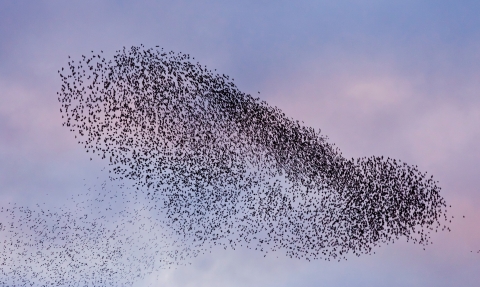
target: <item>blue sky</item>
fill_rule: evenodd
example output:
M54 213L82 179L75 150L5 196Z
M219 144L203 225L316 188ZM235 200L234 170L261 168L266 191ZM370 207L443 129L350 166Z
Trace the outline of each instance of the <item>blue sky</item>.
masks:
M373 256L353 257L341 263L307 262L289 259L282 255L267 257L248 250L214 250L193 260L191 266L164 271L157 284L171 286L475 286L479 283L480 253L480 211L479 170L480 150L480 2L476 1L351 1L36 1L0 1L0 203L14 202L29 206L43 200L53 206L65 204L70 195L83 192L84 182L94 183L99 172L107 164L99 160L90 161L68 130L62 127L56 93L61 88L57 70L67 65L68 55L77 57L92 50L111 55L122 47L142 44L190 54L202 64L233 77L240 90L253 94L261 91L260 97L292 117L321 130L349 157L380 155L394 157L419 166L437 179L455 218L466 217L452 222L452 232L435 234L434 244L425 251L418 246L402 242L379 248Z

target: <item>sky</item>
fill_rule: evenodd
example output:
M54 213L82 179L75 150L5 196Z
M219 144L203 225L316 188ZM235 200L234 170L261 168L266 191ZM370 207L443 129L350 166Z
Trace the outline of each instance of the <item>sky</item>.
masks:
M191 265L162 271L158 278L146 278L154 286L476 286L480 280L480 168L480 17L480 1L384 1L378 0L318 1L248 1L12 1L0 0L0 206L11 202L30 207L42 201L53 207L68 203L69 196L85 192L85 183L93 184L107 163L98 159L91 161L67 129L63 127L56 94L62 85L57 70L67 66L68 56L78 57L92 50L112 56L117 49L141 45L190 54L202 64L232 77L240 90L259 97L309 126L322 130L347 158L380 155L396 158L418 167L438 180L452 216L451 232L438 232L432 238L434 244L426 248L403 241L376 249L374 255L352 256L343 262L305 261L288 258L281 253L276 257L241 249L233 250L216 249L192 259Z

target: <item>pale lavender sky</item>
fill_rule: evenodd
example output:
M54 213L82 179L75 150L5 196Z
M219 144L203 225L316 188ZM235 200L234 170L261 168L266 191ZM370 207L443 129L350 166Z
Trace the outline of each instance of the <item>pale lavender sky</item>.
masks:
M290 116L322 130L347 158L375 155L394 157L418 166L438 180L455 219L451 225L452 231L434 234L434 244L424 251L420 246L402 242L377 249L375 255L349 258L346 262L307 262L289 259L282 255L263 258L262 254L244 250L214 250L193 260L191 266L161 272L159 286L478 286L480 277L480 195L480 1L374 1L260 1L0 1L0 205L12 202L29 206L41 201L53 205L62 205L69 195L82 192L84 181L92 183L106 163L99 160L90 161L68 130L62 127L56 93L61 85L57 70L68 63L68 55L77 57L92 50L111 55L118 49L140 44L188 53L201 63L233 77L240 90L255 95L259 90L261 99L277 106Z

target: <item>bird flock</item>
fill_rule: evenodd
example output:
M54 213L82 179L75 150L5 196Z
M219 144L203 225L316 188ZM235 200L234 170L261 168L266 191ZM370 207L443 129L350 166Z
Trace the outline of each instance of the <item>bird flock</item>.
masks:
M432 232L447 229L447 206L437 182L416 167L395 159L374 156L349 160L318 131L286 116L281 110L240 91L228 76L211 71L197 62L187 54L167 52L157 47L148 49L141 45L117 51L111 60L98 53L92 52L75 60L69 57L68 67L59 71L62 83L58 96L64 126L72 132L89 155L108 161L108 178L84 203L72 198L71 206L53 212L42 209L10 206L2 211L8 219L0 228L4 241L2 275L10 280L0 281L5 286L33 282L62 286L77 282L81 286L127 286L155 271L184 263L217 245L226 248L251 248L265 254L283 252L289 257L310 260L346 260L348 255L372 254L376 247L404 238L420 245L430 245Z

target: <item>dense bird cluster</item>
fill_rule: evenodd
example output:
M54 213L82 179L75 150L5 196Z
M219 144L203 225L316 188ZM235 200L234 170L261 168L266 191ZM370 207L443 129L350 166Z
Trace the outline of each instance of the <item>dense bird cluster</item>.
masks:
M312 258L336 258L349 251L357 254L370 252L375 244L403 236L423 244L428 243L428 231L444 213L445 203L435 182L414 167L393 159L376 157L347 160L315 130L286 117L280 110L241 92L227 76L215 74L198 63L192 64L189 55L137 47L118 51L111 62L99 55L84 56L78 61L70 61L68 70L61 73L63 83L59 98L67 128L81 136L79 142L90 152L108 160L115 178L134 180L139 188L146 189L152 201L158 201L171 219L172 226L178 233L202 242L222 241L231 243L232 247L241 242L255 242L256 246L266 249L285 249L290 256Z
M240 91L228 76L217 74L196 62L188 54L165 52L161 49L146 49L142 46L118 51L110 61L99 52L68 62L68 68L59 71L63 83L58 97L65 126L69 128L86 151L109 162L110 181L115 182L133 182L131 193L140 194L148 215L149 228L130 235L125 228L113 227L109 230L126 238L148 236L177 239L181 258L194 256L213 245L235 248L245 246L266 253L279 250L294 258L334 260L346 259L347 254L370 254L375 246L392 242L402 237L423 245L430 244L430 233L447 227L440 222L446 218L446 204L435 181L416 168L398 160L373 156L354 160L345 158L320 132L286 116L281 110ZM73 242L93 250L82 259L102 253L108 255L109 266L120 266L119 270L105 268L100 272L119 272L123 276L128 273L122 269L126 266L141 268L141 264L160 261L170 265L178 258L170 251L145 260L130 261L129 256L116 256L115 248L129 249L125 241L111 241L106 245L95 245L96 240L109 238L109 233L100 228L79 234ZM72 225L66 212L54 226L61 229ZM73 243L55 246L64 255ZM127 197L117 197L118 206L128 206ZM86 229L98 223L82 220ZM145 241L145 249L159 242ZM36 241L42 233L33 227ZM101 218L107 222L110 215L106 212ZM132 212L123 218L132 221ZM86 263L92 270L100 266Z

